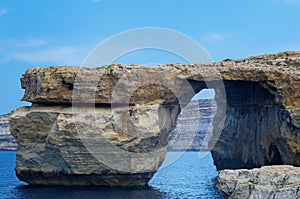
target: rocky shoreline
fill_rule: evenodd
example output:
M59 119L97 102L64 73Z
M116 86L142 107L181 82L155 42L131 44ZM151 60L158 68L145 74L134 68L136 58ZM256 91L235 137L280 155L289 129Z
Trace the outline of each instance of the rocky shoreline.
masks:
M247 169L237 170L229 170L225 169L220 171L216 181L218 189L220 190L225 198L239 198L244 199L248 198L267 199L271 198L280 199L295 199L300 197L300 167L295 167L288 165L276 165L274 166L265 166L261 168L256 168L248 170Z

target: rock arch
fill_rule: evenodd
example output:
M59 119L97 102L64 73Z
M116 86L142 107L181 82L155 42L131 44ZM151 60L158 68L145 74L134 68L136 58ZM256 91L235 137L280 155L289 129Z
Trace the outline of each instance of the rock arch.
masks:
M25 90L23 100L34 103L31 107L24 107L14 111L10 119L11 132L18 141L19 146L17 160L16 172L19 178L31 184L62 185L97 185L112 186L117 185L130 186L146 184L164 160L168 135L176 125L176 119L182 107L194 96L184 88L184 82L188 82L193 91L198 92L205 87L216 89L217 113L213 122L215 135L221 132L220 136L216 136L210 141L215 165L217 169L232 168L250 168L279 163L300 166L300 151L299 147L300 127L300 52L291 52L271 55L264 55L241 60L227 60L215 63L197 64L172 64L154 67L125 66L116 64L98 69L71 67L56 67L28 69L21 79L22 86ZM131 98L127 108L122 110L123 104L111 108L112 92L121 77L125 81L115 94L121 98ZM128 118L131 122L130 128L118 128L112 119L112 112L127 116L118 118L126 123ZM157 79L156 86L143 86L133 93L128 91L135 88L134 82L152 81ZM76 97L79 113L75 112L71 105ZM77 85L81 85L80 93L75 93ZM222 82L223 88L216 86L215 82ZM131 78L125 78L130 72ZM135 130L129 130L133 125ZM217 71L215 75L212 70Z

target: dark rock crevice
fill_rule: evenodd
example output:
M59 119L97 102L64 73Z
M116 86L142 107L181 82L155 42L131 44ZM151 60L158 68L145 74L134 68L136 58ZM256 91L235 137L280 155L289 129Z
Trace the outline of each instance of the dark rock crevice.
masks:
M271 143L269 147L269 151L268 155L270 159L269 161L269 165L279 165L283 164L283 163L280 152L279 151L276 145L272 143Z
M296 154L291 152L288 142L295 139L291 137L296 131L290 122L290 116L286 109L282 106L274 93L278 93L275 89L269 86L267 87L265 82L233 81L224 81L227 102L226 115L224 126L218 141L212 151L214 162L218 170L223 169L229 169L252 168L266 165L281 164L287 163L295 165L300 165L299 158L294 157Z

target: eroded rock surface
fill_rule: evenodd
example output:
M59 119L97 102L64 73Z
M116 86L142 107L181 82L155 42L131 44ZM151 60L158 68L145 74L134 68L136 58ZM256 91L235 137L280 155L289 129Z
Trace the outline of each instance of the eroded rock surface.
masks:
M266 166L259 168L248 170L244 169L240 170L224 170L220 171L217 180L217 186L222 193L225 198L246 199L294 199L300 197L300 167L295 167L287 165L282 165L278 166Z
M130 186L145 185L162 163L164 159L166 151L166 143L160 142L160 137L164 136L168 136L170 129L163 130L158 129L159 124L157 110L159 105L137 105L129 107L131 113L130 118L133 123L127 122L123 125L117 126L114 120L125 120L127 119L123 114L121 109L100 108L96 109L84 107L74 111L72 107L54 106L49 107L43 106L24 107L17 110L11 115L10 126L12 134L17 138L19 146L17 156L16 174L22 180L30 184L51 185L90 185L113 186ZM121 116L117 119L118 114L114 115L113 112L122 112ZM167 112L168 116L172 117L173 112ZM175 125L174 120L170 125Z
M212 119L215 113L216 109L216 105L215 100L209 99L192 100L181 112L178 117L176 128L170 133L168 140L168 150L186 150L193 151L204 150L208 150L208 140L212 133ZM15 138L10 134L9 127L9 119L10 114L0 115L0 151L7 150L17 150L17 143ZM191 115L192 113L194 116L191 120ZM195 131L192 134L191 131ZM200 114L200 119L198 118Z
M12 134L17 138L19 145L16 170L19 178L33 184L56 184L73 185L77 183L79 178L83 174L82 184L109 185L142 185L146 183L161 164L165 154L169 134L175 127L177 116L182 108L190 101L194 94L205 88L214 88L216 92L217 111L213 120L213 131L209 144L217 169L232 168L250 168L274 164L288 164L300 166L299 134L300 130L300 52L292 52L253 57L241 60L228 60L216 63L178 64L161 65L156 67L128 66L116 64L100 68L68 67L56 67L28 69L21 80L25 93L23 100L34 103L32 107L19 109L12 114L10 121ZM131 156L120 156L117 149ZM133 181L127 180L132 175ZM113 116L115 120L109 120Z
M291 110L297 110L299 106L284 106L278 101L276 95L279 95L280 91L273 87L267 86L267 90L263 82L257 83L258 82L241 81L233 82L225 81L226 97L227 102L226 117L221 134L212 152L217 169L226 169L230 168L234 169L259 167L265 165L271 165L290 164L300 166L300 127L294 122L289 112ZM273 90L271 93L268 89ZM295 92L300 92L300 90Z

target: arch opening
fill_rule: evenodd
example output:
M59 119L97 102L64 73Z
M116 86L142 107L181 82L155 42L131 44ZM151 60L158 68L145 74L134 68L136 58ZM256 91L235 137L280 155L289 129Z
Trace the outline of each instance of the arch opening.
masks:
M216 111L215 90L213 89L203 89L197 93L191 100L181 111L177 118L176 127L169 135L168 140L168 151L209 151L208 142L212 134L212 123L213 117Z
M215 186L215 179L217 176L217 170L213 163L212 156L209 147L208 142L213 132L212 123L217 107L215 99L215 89L202 88L181 111L177 118L176 127L169 135L167 146L167 153L164 162L148 184L160 190L165 192L165 189L172 190L177 190L174 186L178 187L178 182L184 187L185 192L180 194L187 194L196 198L209 196L213 198L222 198L221 194ZM209 189L202 192L202 189Z
M224 81L225 95L218 93L218 87L210 90L205 87L204 82L198 81L190 82L195 91L200 91L193 98L190 103L183 109L178 117L176 128L169 134L168 143L168 151L186 151L211 150L214 163L218 170L225 169L232 169L253 168L268 165L284 164L288 159L282 156L281 151L288 147L285 142L278 142L277 140L281 135L281 126L289 127L288 113L281 104L280 99L276 94L277 92L270 82L263 81L259 82L255 82L240 80L229 80ZM209 124L205 134L201 131L197 131L193 138L189 133L190 129L202 123L203 121L203 112L196 119L193 115L184 109L191 109L189 105L197 101L202 101L197 108L201 109L204 101L214 103L214 114L210 111ZM219 123L222 119L218 118L219 103L226 103L226 112L222 129L218 127ZM221 133L220 136L216 136L218 129ZM187 140L191 141L189 146ZM213 96L213 98L206 97Z

